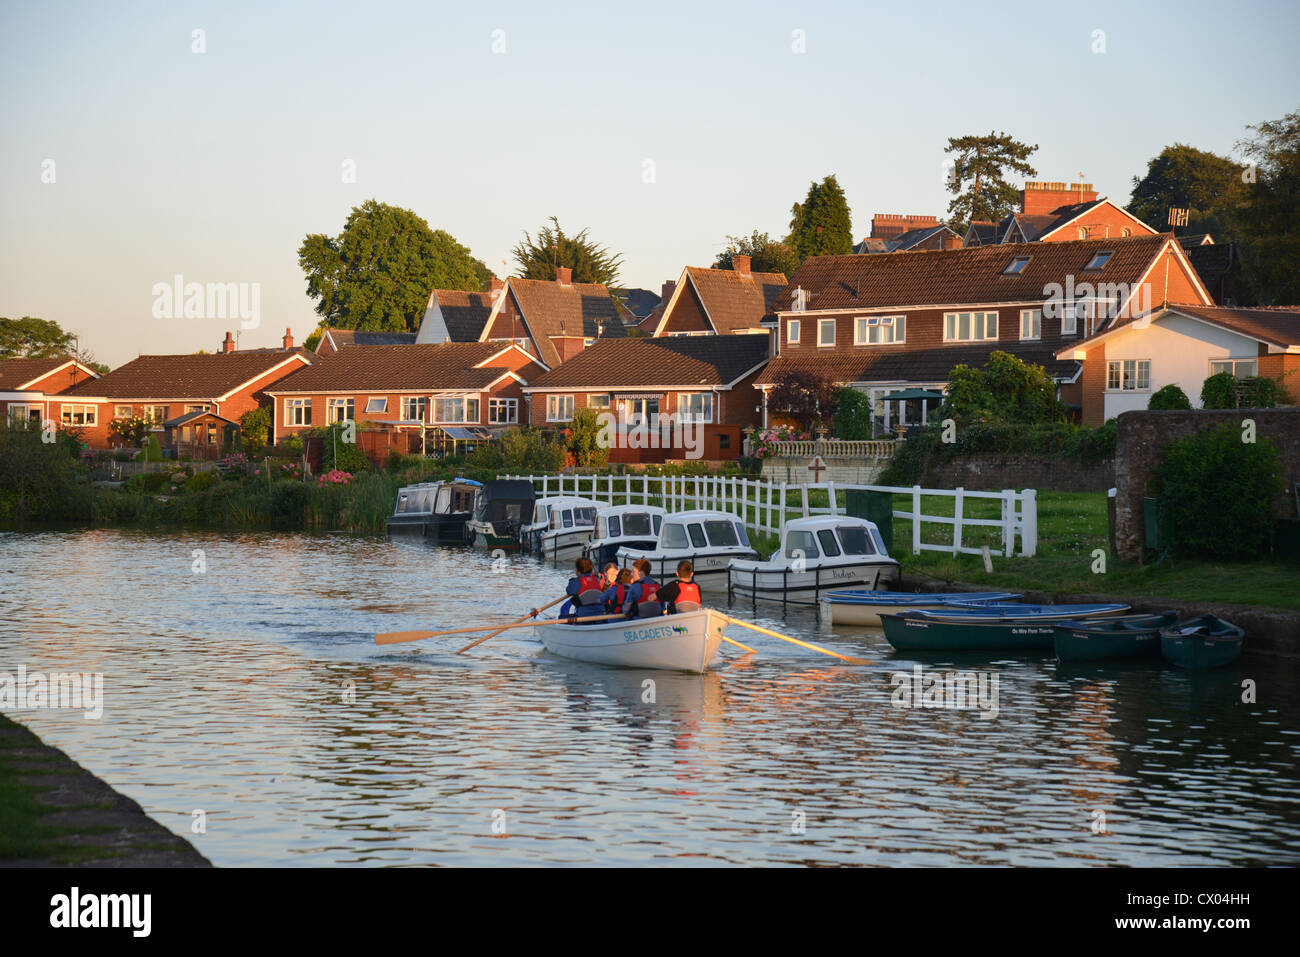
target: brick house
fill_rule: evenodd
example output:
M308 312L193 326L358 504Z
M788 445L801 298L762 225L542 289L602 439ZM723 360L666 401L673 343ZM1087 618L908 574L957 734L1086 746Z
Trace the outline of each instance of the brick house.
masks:
M963 246L971 246L1033 242L1059 242L1095 238L1118 238L1156 234L1155 230L1105 197L1099 198L1091 183L1026 182L1022 193L1021 210L998 223L973 221L963 238Z
M46 419L57 420L57 401L54 396L99 377L98 373L70 356L65 355L51 358L17 358L0 360L0 422L39 428Z
M726 460L740 457L742 427L759 424L759 397L752 383L768 360L769 336L748 335L635 338L601 341L522 388L529 404L529 422L538 427L564 428L579 408L613 413L618 419L620 440L610 452L611 462L659 462L687 456L681 446L633 448L627 439L628 430L642 425L659 426L661 415L702 426L702 455L707 460Z
M854 253L863 254L905 251L916 249L949 249L962 247L962 239L956 232L933 216L902 214L874 214L871 235L853 248Z
M416 341L416 333L347 330L345 329L324 329L314 352L319 356L329 355L345 347L367 345L389 345L412 344Z
M601 338L625 338L627 333L610 293L603 284L573 282L570 268L557 267L555 281L510 278L503 282L499 291L493 291L491 310L478 337L479 342L515 343L548 368L555 368Z
M769 333L761 321L773 312L788 279L781 273L752 272L751 256L733 254L733 267L729 270L685 266L679 279L670 288L665 284L666 303L651 334L655 336L672 336L747 333Z
M216 354L143 355L96 379L60 393L52 404L61 425L82 430L83 440L93 448L106 449L114 444L109 428L111 419L139 415L151 420L153 430L163 435L165 423L198 410L210 411L227 420L238 421L243 414L268 402L267 388L297 370L309 365L315 356L309 350L294 347L291 333L287 330L280 348L236 350L230 332Z
M478 342L496 304L504 294L506 283L493 275L488 292L435 289L431 291L425 313L414 341L421 344L434 344L442 342Z
M830 256L809 258L789 284L778 317L777 355L758 379L767 423L767 395L777 378L788 372L828 374L838 383L860 389L870 396L877 421L886 428L922 422L938 402L923 398L885 402L886 395L908 389L942 391L955 364L983 365L995 349L1045 367L1059 385L1062 401L1082 407L1081 364L1059 352L1118 321L1150 313L1152 305L1177 300L1213 304L1178 242L1165 234L1129 238L979 246L953 250L907 252L884 256Z
M514 343L479 342L350 347L325 357L277 383L268 393L274 403L273 436L275 443L318 426L349 420L370 424L375 430L417 437L430 428L497 428L524 422L522 385L544 373L547 368ZM399 450L406 451L411 444L404 439Z
M1293 401L1300 397L1300 306L1255 308L1225 308L1196 304L1169 304L1147 315L1119 323L1079 342L1057 348L1057 358L1081 362L1083 422L1096 425L1127 411L1146 409L1153 392L1166 385L1178 385L1196 407L1200 407L1200 388L1208 375L1228 371L1238 378L1264 376L1281 380Z

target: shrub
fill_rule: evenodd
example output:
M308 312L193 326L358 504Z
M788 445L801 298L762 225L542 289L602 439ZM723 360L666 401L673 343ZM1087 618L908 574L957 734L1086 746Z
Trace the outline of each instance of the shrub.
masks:
M1283 486L1281 463L1276 446L1266 438L1253 443L1242 442L1240 429L1227 424L1169 444L1164 451L1164 462L1153 471L1151 492L1164 501L1172 524L1174 547L1179 553L1227 559L1255 558L1265 551L1273 524L1272 505Z
M871 407L868 395L858 390L846 387L840 390L834 432L835 437L844 440L865 440L870 437L871 423Z
M478 446L465 460L467 468L490 470L494 472L518 474L550 473L558 471L564 466L566 448L555 440L549 433L528 427L521 427L505 430L498 439Z
M1190 410L1192 406L1190 400L1182 389L1175 384L1169 384L1159 389L1151 396L1148 406L1148 410Z
M1211 376L1204 380L1201 392L1201 406L1206 409L1231 409L1237 407L1237 391L1236 380L1230 373L1222 372Z
M244 447L249 449L258 450L265 446L269 440L271 420L271 408L267 406L262 406L247 412L240 418L241 436Z
M150 472L133 476L124 483L123 490L128 493L145 494L157 494L169 480L169 476L162 472Z
M574 465L581 468L604 467L608 457L608 447L602 448L599 443L601 428L596 411L589 408L577 409L568 428L562 433L567 441L566 450Z
M194 475L185 481L184 486L185 491L191 493L200 492L209 488L218 483L219 477L215 471L205 471Z
M272 520L275 524L290 527L300 527L305 521L305 513L312 501L313 491L311 487L301 481L278 481L273 487L271 493L270 508Z
M1239 396L1241 407L1246 408L1273 408L1280 404L1286 404L1290 399L1280 381L1267 377L1261 376L1245 380L1242 384L1241 392Z

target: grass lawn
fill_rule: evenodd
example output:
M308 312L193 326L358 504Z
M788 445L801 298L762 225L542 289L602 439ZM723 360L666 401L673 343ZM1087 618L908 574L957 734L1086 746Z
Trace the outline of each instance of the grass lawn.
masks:
M1002 557L1001 529L991 527L965 529L962 544L977 547L987 544L993 553L993 574L986 573L982 556L945 554L936 552L911 553L911 520L894 519L894 556L901 561L905 572L1011 590L1031 590L1062 594L1085 594L1232 603L1300 611L1300 567L1276 562L1229 563L1168 557L1144 566L1122 561L1110 554L1105 493L1043 492L1038 495L1039 548L1036 557ZM991 500L967 500L964 508L966 516L999 519L1001 503ZM951 526L923 524L922 541L938 542L951 539ZM952 499L923 498L923 510L928 514L952 514ZM1105 551L1105 572L1093 572L1095 548ZM911 510L911 496L895 495L895 509Z

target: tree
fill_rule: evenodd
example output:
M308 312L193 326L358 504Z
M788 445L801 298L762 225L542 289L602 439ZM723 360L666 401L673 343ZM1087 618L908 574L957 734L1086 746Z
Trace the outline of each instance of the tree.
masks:
M1157 230L1167 229L1168 209L1175 208L1190 210L1186 233L1211 233L1219 240L1229 231L1232 214L1242 195L1241 166L1227 157L1178 143L1165 148L1149 162L1146 174L1141 178L1134 177L1129 209L1134 215Z
M769 394L768 405L769 410L786 415L796 420L806 430L811 430L814 425L826 422L833 418L838 408L840 387L833 379L819 372L790 370L777 377Z
M299 263L307 278L307 296L318 301L314 309L329 327L375 331L415 331L422 317L432 288L479 290L487 288L492 272L447 232L431 229L426 221L413 212L370 200L352 210L339 237L310 233L299 248Z
M799 268L800 260L788 243L771 239L767 233L761 233L755 229L750 237L728 236L728 248L716 256L713 268L728 270L733 269L733 257L737 254L751 256L751 271L784 274L788 279Z
M618 276L622 257L591 241L588 236L589 229L585 228L573 236L566 236L556 217L551 216L550 225L539 228L535 240L526 230L522 241L511 250L517 264L520 277L526 279L554 280L556 266L570 268L572 281L583 283L599 283L611 288L618 285Z
M953 155L953 167L949 176L948 190L955 195L949 204L950 224L958 233L963 233L972 220L997 221L1012 213L1019 199L1019 190L1004 178L1010 171L1028 177L1036 175L1036 170L1026 161L1039 147L1022 143L1005 133L991 133L981 136L970 135L949 139L944 152Z
M864 392L848 387L839 390L835 429L835 437L846 440L865 440L871 437L872 412L870 400Z
M142 449L150 433L152 422L142 416L128 416L114 419L109 422L109 431L125 443Z
M984 367L977 369L960 363L951 370L945 400L939 411L939 418L950 417L959 422L1017 423L1026 424L1063 421L1065 413L1056 396L1056 387L1043 366L1030 364L1001 350L994 350Z
M1253 165L1239 171L1238 180L1247 179L1242 185L1243 200L1236 208L1237 230L1244 280L1257 302L1270 305L1300 302L1300 144L1300 110L1277 120L1246 127L1255 132L1254 136L1237 144L1238 148L1253 161Z
M75 335L64 331L57 322L24 315L21 319L11 319L0 317L0 359L21 358L51 358L69 354L74 348Z
M843 191L833 174L828 176L819 184L813 181L803 203L796 203L792 208L791 231L786 241L800 263L811 256L848 254L852 252L853 240L850 209Z
M240 434L245 448L252 450L260 449L268 444L269 440L272 412L270 406L259 406L243 414L240 419Z

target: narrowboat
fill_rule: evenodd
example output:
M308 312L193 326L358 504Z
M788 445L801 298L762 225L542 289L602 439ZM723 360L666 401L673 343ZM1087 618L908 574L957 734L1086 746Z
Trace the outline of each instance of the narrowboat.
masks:
M521 531L521 538L525 549L547 558L556 559L574 556L580 552L594 530L596 513L601 503L589 499L567 496L549 496L535 501L531 520L524 525Z
M881 590L841 589L823 595L819 602L819 618L824 625L858 625L880 627L880 614L895 614L905 611L955 606L982 605L994 603L1013 602L1022 597L1020 593L991 592L913 593Z
M595 528L590 538L584 546L582 554L591 559L598 568L609 562L616 562L618 549L625 547L631 549L652 549L656 545L666 511L656 506L634 505L605 505L597 511Z
M730 588L733 592L771 600L813 602L824 590L851 585L865 585L873 589L894 583L899 578L899 563L889 556L877 526L864 519L846 516L820 516L791 520L782 530L780 549L767 561L732 559L728 571Z
M1165 660L1179 667L1195 670L1209 669L1225 666L1237 660L1242 650L1245 634L1242 628L1212 615L1204 615L1161 630L1161 651Z
M466 526L475 546L497 549L517 549L521 548L520 533L525 521L532 513L535 496L533 484L527 480L499 479L485 483L476 495L473 516Z
M959 607L953 606L881 615L881 623L886 638L895 649L901 651L976 651L995 650L1036 651L1053 649L1055 623L1124 613L1129 606L1118 603L1061 605L999 604Z
M710 609L702 608L696 611L645 619L625 619L587 624L569 624L567 618L538 622L533 632L550 653L575 660L624 667L660 669L703 673L717 654L727 622L726 617Z
M663 585L674 578L679 561L690 560L694 567L694 580L702 587L726 587L729 562L733 559L756 559L761 557L750 545L744 523L734 516L724 512L711 510L692 510L665 516L656 544L650 549L618 548L615 561L623 568L640 558L646 558L651 562L653 576Z
M1161 652L1161 629L1177 624L1178 616L1174 611L1155 614L1116 615L1092 621L1067 621L1054 624L1053 642L1057 659L1061 661L1074 661L1155 657L1159 657Z
M388 534L407 534L418 535L435 544L466 544L469 540L467 524L472 515L475 497L482 483L464 479L457 479L450 482L420 483L399 488L393 512L387 519L386 526Z

